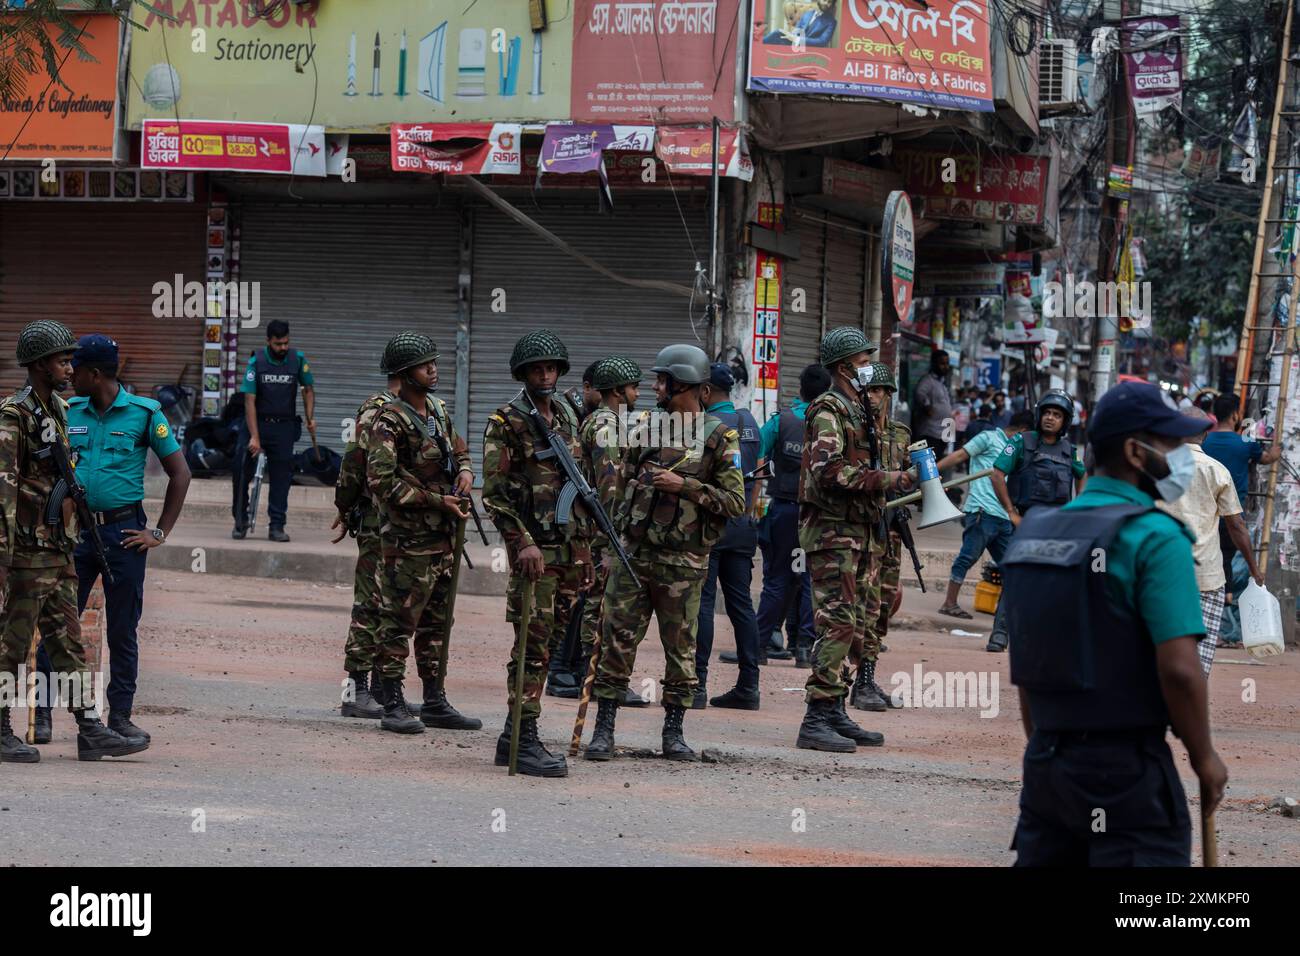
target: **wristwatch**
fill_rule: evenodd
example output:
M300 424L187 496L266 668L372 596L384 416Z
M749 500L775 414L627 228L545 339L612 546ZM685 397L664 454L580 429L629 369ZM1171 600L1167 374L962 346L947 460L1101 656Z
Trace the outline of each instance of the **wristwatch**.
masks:
M150 529L150 533L159 544L165 543L167 534L159 528Z

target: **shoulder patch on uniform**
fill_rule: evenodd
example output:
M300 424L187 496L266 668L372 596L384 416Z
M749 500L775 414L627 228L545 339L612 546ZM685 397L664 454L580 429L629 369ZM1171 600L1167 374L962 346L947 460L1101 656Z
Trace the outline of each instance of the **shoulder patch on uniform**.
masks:
M155 436L159 439L164 439L171 433L166 422L161 422L154 428Z
M1015 450L1015 446L1012 444L1007 444L1003 450L1003 454L1014 454Z
M506 421L504 417L497 413L492 413L494 414L489 415L489 421L499 423L497 424L505 425Z

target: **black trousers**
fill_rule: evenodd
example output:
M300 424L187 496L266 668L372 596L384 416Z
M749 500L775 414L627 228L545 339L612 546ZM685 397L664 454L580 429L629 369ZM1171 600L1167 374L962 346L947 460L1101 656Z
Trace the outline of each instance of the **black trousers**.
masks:
M715 550L711 553L707 577L702 588L696 635L696 673L699 687L705 687L714 636L714 611L718 587L722 589L726 611L734 630L739 671L736 687L748 693L757 693L759 683L758 646L759 636L750 588L753 566L754 551Z
M259 421L259 436L262 449L266 456L265 484L269 484L268 507L269 523L271 527L283 528L286 520L288 494L293 472L293 445L301 435L302 423L294 420ZM232 469L234 488L232 511L236 527L245 528L249 525L248 515L250 486L256 470L256 457L248 454L248 434L242 428Z

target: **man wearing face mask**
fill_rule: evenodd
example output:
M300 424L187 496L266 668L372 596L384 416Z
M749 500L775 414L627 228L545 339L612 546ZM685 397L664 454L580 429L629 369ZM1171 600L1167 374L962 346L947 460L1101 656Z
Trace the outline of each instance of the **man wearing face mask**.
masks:
M1200 784L1202 814L1212 813L1222 798L1228 774L1211 742L1205 682L1196 647L1204 633L1190 533L1178 520L1156 508L1155 501L1174 502L1185 493L1194 472L1192 453L1183 441L1209 426L1183 415L1155 385L1128 382L1114 387L1099 400L1088 428L1096 467L1085 491L1062 508L1039 508L1024 518L1001 563L1010 624L1018 637L1010 652L1011 679L1020 689L1021 717L1028 739L1014 848L1018 866L1189 866L1191 837L1186 800L1165 736L1168 726L1182 740Z
M812 652L812 672L806 683L806 711L796 741L798 748L852 753L857 745L882 746L884 735L863 729L847 716L844 703L849 688L841 672L851 647L864 636L879 616L879 562L874 555L884 549L888 534L883 518L885 498L909 490L914 482L907 471L888 471L886 450L865 395L873 381L872 354L877 349L858 328L846 326L830 330L821 343L821 362L832 375L832 387L809 404L800 483L800 545L806 554L812 585L817 639Z
M1047 392L1038 403L1035 410L1037 429L1013 436L994 463L991 481L995 493L1013 525L1017 526L1025 513L1034 507L1062 505L1081 490L1086 471L1072 444L1065 435L1074 415L1073 402L1065 392L1054 389ZM986 651L1005 652L1009 641L1004 600L1000 598Z

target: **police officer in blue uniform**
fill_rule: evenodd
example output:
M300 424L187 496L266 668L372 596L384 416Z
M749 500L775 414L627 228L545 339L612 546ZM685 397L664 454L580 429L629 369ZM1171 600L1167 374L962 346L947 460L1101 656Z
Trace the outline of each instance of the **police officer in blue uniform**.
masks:
M1228 772L1211 744L1206 687L1196 643L1204 635L1190 533L1177 519L1155 507L1156 500L1173 501L1188 490L1195 462L1183 440L1208 428L1208 422L1181 415L1160 388L1144 383L1123 383L1109 390L1098 403L1088 429L1096 468L1083 493L1062 508L1038 507L1024 517L1001 563L1008 617L1017 639L1010 648L1011 679L1020 689L1020 710L1028 741L1024 758L1020 813L1013 844L1019 866L1188 866L1192 831L1185 797L1165 734L1169 726L1182 741L1200 783L1202 813L1211 813L1222 799Z
M108 726L124 737L151 738L131 720L138 673L137 629L142 611L147 551L163 544L180 516L191 476L182 451L157 401L130 394L117 382L119 355L117 343L103 334L81 336L72 362L75 397L68 402L68 436L78 478L86 490L88 504L97 522L114 583L104 582L110 679L107 686ZM156 527L150 528L143 508L145 463L150 448L160 460L168 481L163 508ZM84 534L74 554L78 583L78 611L82 611L103 567L93 545ZM48 743L51 735L51 709L39 707L36 714L36 743ZM49 676L52 665L43 646L38 656L38 667Z
M302 389L306 428L315 437L314 404L314 378L303 352L290 349L288 323L276 319L267 325L267 347L255 352L250 360L240 389L245 399L245 433L241 438L235 457L233 514L235 521L232 538L244 539L248 525L249 486L255 472L257 455L266 453L266 475L270 485L268 504L269 525L268 539L287 543L290 539L284 529L287 512L288 494L293 472L293 446L301 435L303 421L296 416L298 390Z
M1018 525L1022 516L1033 507L1062 505L1081 490L1086 471L1066 433L1074 417L1074 403L1064 391L1054 389L1048 391L1035 406L1036 429L1014 435L994 463L990 483L1013 524ZM1003 602L999 600L991 633L986 649L991 652L1004 652L1010 640Z
M759 636L750 588L757 542L757 527L751 515L757 479L752 477L759 464L759 427L748 409L736 409L729 396L735 380L727 365L719 363L711 365L709 382L701 392L706 411L738 434L746 497L746 512L728 521L723 536L711 551L708 573L702 589L697 625L696 671L698 683L692 707L705 707L707 674L714 636L714 609L719 583L723 592L726 610L735 634L739 672L736 686L722 695L708 699L708 703L718 707L751 710L759 709Z

